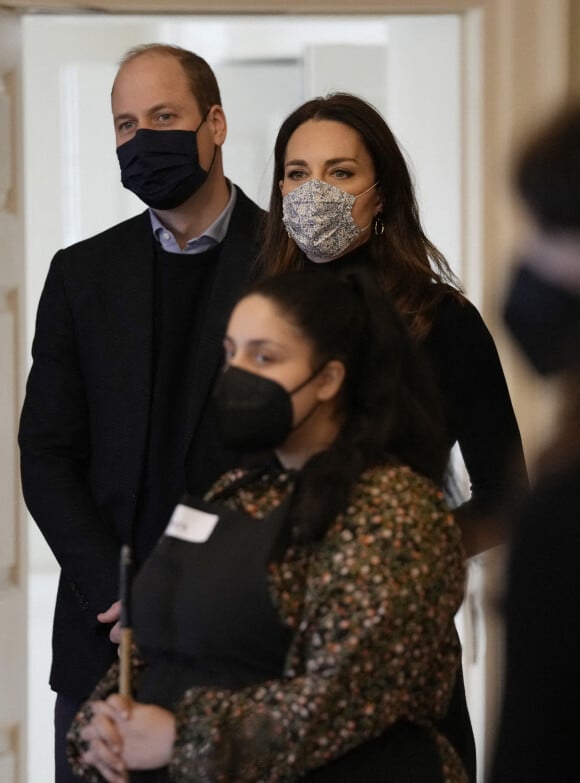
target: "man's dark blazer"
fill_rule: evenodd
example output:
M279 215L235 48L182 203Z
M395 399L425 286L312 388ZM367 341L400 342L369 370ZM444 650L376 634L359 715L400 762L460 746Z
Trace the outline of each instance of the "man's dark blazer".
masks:
M21 475L25 502L61 566L53 632L53 660L50 683L56 692L73 697L86 697L117 653L108 639L109 628L98 623L95 615L117 601L120 545L131 540L146 455L152 386L154 242L148 211L57 253L52 262L38 308L33 357L20 424ZM193 468L193 492L204 488L233 461L222 448L211 422L204 414L211 388L223 356L222 340L229 313L253 272L262 211L238 189L235 207L213 274L197 351L190 374L191 390L188 420L184 424L183 453L190 446L188 462Z

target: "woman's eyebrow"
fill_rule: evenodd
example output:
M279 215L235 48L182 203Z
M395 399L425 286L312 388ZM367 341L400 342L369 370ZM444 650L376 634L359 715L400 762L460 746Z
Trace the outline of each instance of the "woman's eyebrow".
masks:
M351 163L358 164L358 159L350 157L339 157L335 158L332 158L324 161L324 166L331 166L343 163ZM304 160L297 159L293 159L286 162L284 167L293 166L299 166L308 167L308 162Z

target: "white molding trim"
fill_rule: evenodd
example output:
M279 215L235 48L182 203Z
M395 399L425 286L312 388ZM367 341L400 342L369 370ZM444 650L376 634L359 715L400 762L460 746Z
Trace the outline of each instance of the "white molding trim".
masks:
M16 782L16 756L14 744L15 728L8 728L3 725L0 729L0 780L6 783Z
M5 77L0 73L0 210L6 209L8 205L8 200L10 192L13 186L13 151L12 128L12 100L10 95L5 88Z
M0 529L0 594L18 585L18 520L15 476L17 475L16 431L15 414L17 409L16 400L16 347L17 290L8 286L0 285L0 376L2 380L0 388L0 440L5 446L0 451L0 496L2 500L3 523Z

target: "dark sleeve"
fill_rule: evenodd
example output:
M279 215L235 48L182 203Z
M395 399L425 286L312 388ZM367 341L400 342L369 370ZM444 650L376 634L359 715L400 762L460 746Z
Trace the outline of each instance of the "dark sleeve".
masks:
M469 477L472 498L460 508L462 513L480 517L496 512L518 495L527 490L527 476L520 434L503 371L493 339L476 308L468 300L449 295L438 305L431 331L423 344L432 363L442 396L451 443L458 443Z
M88 622L94 626L96 613L107 608L117 597L111 590L117 586L119 543L97 509L89 484L90 450L91 436L85 386L74 321L67 295L65 278L67 251L60 251L53 259L40 300L32 351L33 361L27 384L19 431L22 487L26 504L67 578L74 582Z
M490 783L538 783L546 781L580 781L580 755L578 748L580 733L580 680L577 675L577 665L580 658L580 570L578 562L580 547L580 464L564 478L551 481L533 493L516 522L508 567L505 606L506 638L506 664L504 692Z
M75 775L82 778L89 783L101 783L104 779L95 768L81 762L85 744L82 739L81 732L90 722L93 716L92 704L96 701L106 700L108 696L118 691L120 671L119 661L115 661L94 689L89 699L82 705L74 719L66 737L67 751L67 756ZM145 664L136 647L134 645L131 652L131 680L130 689L131 693L137 692Z

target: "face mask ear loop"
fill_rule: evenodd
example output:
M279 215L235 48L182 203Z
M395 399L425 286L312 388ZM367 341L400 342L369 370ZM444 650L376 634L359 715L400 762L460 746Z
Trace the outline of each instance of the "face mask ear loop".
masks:
M359 198L363 196L374 188L379 184L377 180L374 184L370 186L365 190L361 193L354 197L356 202Z
M210 165L208 169L207 170L207 174L209 174L210 173L216 158L218 146L217 144L214 144L214 151Z
M217 153L218 145L214 143L214 150L210 165L207 170L205 170L208 175L210 173L214 164ZM206 122L207 118L212 107L210 106L207 110L200 123L194 132L197 134L202 125Z
M206 121L212 106L209 106L196 129L194 129L194 132L197 133L201 127Z
M292 390L288 392L289 396L291 397L311 382L325 367L329 360L326 360L309 376L305 380ZM322 401L318 400L309 412L298 422L292 427L291 432L293 433L298 429L313 415L320 405Z
M377 186L378 180L376 182L357 196L353 197L355 202L360 198ZM361 234L369 228L374 225L374 217L372 222L359 229Z
M302 382L296 387L288 392L289 395L292 396L303 388L311 382L322 370L325 367L329 360L326 360L321 364Z

